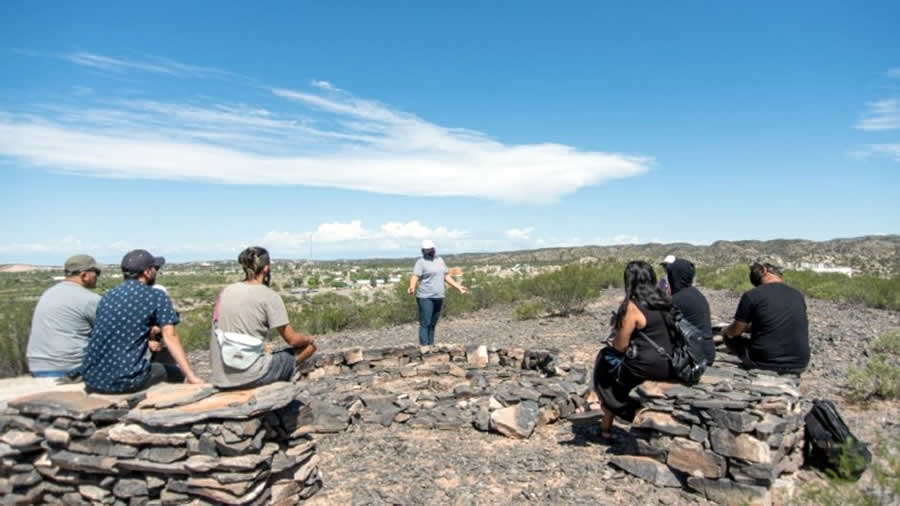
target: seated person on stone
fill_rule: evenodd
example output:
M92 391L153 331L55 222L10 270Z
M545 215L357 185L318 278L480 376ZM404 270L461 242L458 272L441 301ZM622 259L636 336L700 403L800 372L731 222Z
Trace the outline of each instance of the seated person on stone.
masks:
M29 370L34 377L62 377L77 369L81 364L90 334L94 326L97 307L100 296L90 290L95 288L101 271L93 257L86 255L75 255L66 260L64 267L65 279L45 291L41 296L35 308L26 353Z
M121 264L124 282L108 291L101 299L97 309L96 324L90 337L81 369L88 391L104 393L129 393L139 391L161 382L179 383L185 381L192 383L202 383L190 367L175 328L179 319L167 295L161 291L152 288L158 271L165 261L162 257L155 257L145 250L134 250L125 255ZM164 345L177 366L152 361L150 342L153 327L159 327Z
M693 263L683 258L672 258L670 262L664 264L666 270L669 287L673 304L681 311L682 317L704 334L703 348L708 366L714 362L716 352L711 323L710 310L708 302L704 295L693 285L695 274L695 267Z
M750 268L750 281L755 287L742 295L732 323L722 331L727 348L742 360L745 367L774 371L779 373L800 374L807 367L810 357L808 330L807 308L803 294L783 282L781 270L776 265L756 262ZM749 339L741 335L749 329L750 335Z
M593 384L603 409L602 436L609 439L614 415L631 422L639 405L629 397L629 391L646 380L667 380L671 377L669 360L656 350L661 347L667 355L672 353L672 345L668 329L672 326L673 308L671 300L658 286L656 275L652 266L642 261L632 261L627 264L624 274L625 296L613 318L612 343L598 354L594 369Z
M245 280L231 284L224 288L217 299L210 345L211 382L221 388L247 388L256 387L278 381L290 381L297 366L312 355L316 350L313 338L299 333L291 327L285 305L280 295L269 287L271 276L271 261L267 250L261 247L250 247L240 253L238 261L245 273ZM238 363L229 354L228 346L223 333L234 333L260 344L256 349L243 352L243 363ZM273 353L264 352L261 347L270 329L276 329L286 343L292 347Z

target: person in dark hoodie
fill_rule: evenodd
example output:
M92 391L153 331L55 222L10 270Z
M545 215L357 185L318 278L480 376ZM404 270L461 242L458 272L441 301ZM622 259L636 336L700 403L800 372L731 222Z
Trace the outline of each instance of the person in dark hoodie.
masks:
M710 311L708 302L704 295L693 285L695 274L695 267L693 263L683 258L676 258L672 261L665 263L667 277L673 303L682 313L683 318L702 331L704 336L703 347L708 365L712 364L715 358L716 352L711 325Z

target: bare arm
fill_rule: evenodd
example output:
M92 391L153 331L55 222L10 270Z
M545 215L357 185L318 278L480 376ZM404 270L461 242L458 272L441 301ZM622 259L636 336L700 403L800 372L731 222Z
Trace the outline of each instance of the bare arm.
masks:
M454 279L449 273L445 275L444 279L446 283L455 288L461 293L464 294L468 292L468 289L459 283Z
M409 295L410 294L414 294L416 290L416 287L418 283L419 277L415 275L411 275L408 290Z
M616 329L616 334L613 343L614 348L620 352L625 352L629 346L631 338L634 332L646 326L646 319L643 314L633 303L629 302L623 319L621 328Z
M738 337L749 328L749 324L745 322L734 320L729 326L725 327L722 331L722 335L725 337Z
M295 359L299 362L304 361L316 351L314 340L311 336L303 335L292 328L290 324L287 324L278 328L279 333L287 344L300 352Z
M188 362L179 338L175 330L175 325L166 325L162 327L162 339L166 347L178 366L184 374L188 383L197 384L204 383L201 379L195 375Z

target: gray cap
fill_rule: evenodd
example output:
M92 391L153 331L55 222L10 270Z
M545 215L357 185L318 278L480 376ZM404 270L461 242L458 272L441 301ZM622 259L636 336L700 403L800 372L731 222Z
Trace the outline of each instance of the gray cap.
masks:
M64 265L64 271L67 276L73 276L85 271L94 270L99 274L101 270L97 264L96 260L91 256L84 254L78 254L80 255L75 255L67 259Z
M165 257L155 257L148 251L141 249L128 252L122 259L121 266L123 272L139 273L151 267L162 267L165 263Z

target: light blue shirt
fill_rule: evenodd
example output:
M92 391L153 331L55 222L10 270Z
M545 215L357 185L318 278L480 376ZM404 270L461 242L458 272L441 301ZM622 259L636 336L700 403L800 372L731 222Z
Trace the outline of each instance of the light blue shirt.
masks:
M419 278L416 290L416 297L421 298L445 298L445 282L444 277L448 273L448 269L445 263L441 257L436 257L432 260L427 260L424 258L419 258L415 264L413 274Z

